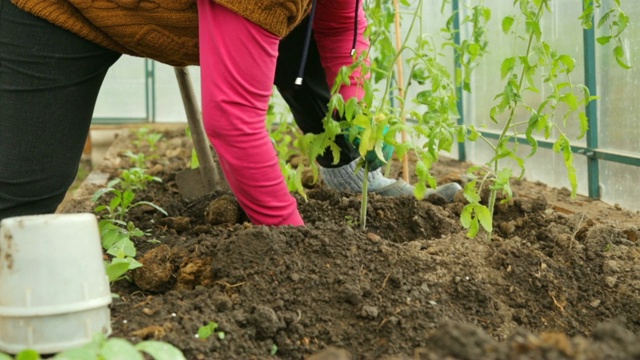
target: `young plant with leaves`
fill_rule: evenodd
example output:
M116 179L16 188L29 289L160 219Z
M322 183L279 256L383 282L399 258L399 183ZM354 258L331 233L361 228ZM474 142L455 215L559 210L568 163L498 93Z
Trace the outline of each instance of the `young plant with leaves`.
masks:
M289 111L276 111L276 104L273 97L268 109L266 122L269 135L278 155L279 166L287 184L289 191L298 193L306 199L305 189L302 183L302 176L305 166L302 155L297 145L300 134L299 130L288 120L291 115ZM299 163L295 166L289 161L294 158L299 158Z
M504 83L503 91L496 95L497 104L491 108L489 116L494 123L500 124L501 130L497 140L492 141L472 129L468 129L467 140L483 140L491 149L493 156L483 167L474 167L470 174L473 180L465 186L464 194L468 202L461 214L462 224L469 229L468 236L475 237L482 226L486 230L490 240L492 233L492 221L498 194L503 193L505 202L511 198L510 181L512 177L512 169L502 165L503 160L510 159L520 167L520 179L525 174L525 159L534 156L538 149L538 136L548 140L554 134L553 151L563 155L573 196L577 190L577 176L569 137L565 132L569 121L574 122L579 131L578 139L582 138L588 130L588 121L585 110L588 103L596 99L585 85L573 83L571 76L576 66L575 58L557 51L543 36L543 17L551 13L550 0L516 0L513 5L519 13L502 18L501 24L503 33L514 45L514 55L504 59L501 64L501 76ZM599 23L600 27L614 17L618 19L613 27L617 30L607 41L620 41L620 35L629 20L619 8L619 1L615 0L616 8L605 13ZM581 20L584 26L590 26L595 7L600 6L600 2L587 1ZM532 147L524 158L517 153L519 143L525 141ZM486 205L480 201L483 189L489 189L489 197ZM517 53L518 45L524 45L524 52ZM618 52L614 51L617 60L624 67Z
M423 32L422 24L423 0L418 0L410 12L412 17L409 29L400 45L396 48L391 40L390 25L393 21L393 13L387 3L375 0L368 8L370 23L367 33L371 40L371 65L359 57L352 66L343 68L338 74L329 105L331 110L324 121L326 133L310 138L310 145L302 146L306 150L319 152L332 145L336 136L347 136L356 145L361 156L359 169L364 168L365 173L371 170L371 164L385 165L390 158L390 154L393 149L401 160L411 152L417 156L415 194L418 199L424 198L429 187L436 188L436 180L430 173L431 166L439 157L440 151L449 151L461 133L464 140L464 129L458 127L456 120L458 116L456 85L446 67L441 64L442 55L432 38ZM473 15L464 20L474 29L475 37L465 43L464 79L468 80L477 60L485 51L487 40L481 28L491 15L486 7L479 5L473 8ZM345 102L338 92L339 87L352 81L352 75L357 68L362 76L354 81L361 82L364 93L363 100L350 99ZM395 74L394 65L403 53L409 54L405 64L409 71L407 84L399 84ZM365 180L362 192L362 204L360 218L361 228L366 227L367 185ZM420 87L414 99L408 98L411 86ZM399 133L408 134L408 142L397 141ZM344 119L339 124L333 121L334 112ZM413 122L407 125L406 113ZM414 104L411 112L409 104ZM404 91L397 91L401 86ZM334 150L334 158L338 155Z

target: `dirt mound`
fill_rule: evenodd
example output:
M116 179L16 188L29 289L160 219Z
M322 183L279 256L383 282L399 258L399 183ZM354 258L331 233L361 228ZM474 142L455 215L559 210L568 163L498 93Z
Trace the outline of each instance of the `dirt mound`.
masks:
M133 283L122 281L112 287L120 296L112 306L114 335L134 340L155 339L171 342L184 351L188 359L301 359L313 355L318 359L627 359L640 358L640 250L634 214L588 200L565 200L566 193L523 181L513 184L518 196L497 210L493 241L467 238L459 222L462 200L449 204L404 198L387 198L371 195L367 231L357 225L360 201L357 195L340 194L320 187L309 191L307 200L298 198L306 228L252 226L228 194L217 193L190 203L181 199L172 184L175 168L168 167L158 173L164 180L141 195L169 211L169 218L140 207L131 220L161 243L137 243L143 267L133 274ZM433 170L440 180L461 178L467 164L444 160ZM198 328L213 321L225 335L222 340L215 336L205 340L196 337ZM221 215L224 221L212 221L213 213Z

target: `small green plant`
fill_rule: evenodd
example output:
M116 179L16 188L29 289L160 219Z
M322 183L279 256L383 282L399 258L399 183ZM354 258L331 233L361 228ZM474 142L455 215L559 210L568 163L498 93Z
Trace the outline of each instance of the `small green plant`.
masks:
M124 155L129 158L131 162L132 162L134 167L143 168L147 168L146 164L147 160L146 155L143 153L135 153L130 150L127 150Z
M105 261L105 267L106 273L110 282L115 282L124 278L128 271L141 267L143 265L135 259L137 251L133 239L145 235L143 231L139 229L131 222L126 223L115 220L102 220L98 223L102 241L102 245L106 252L111 257L110 261Z
M475 238L481 227L485 229L489 241L492 236L492 221L498 194L503 194L503 201L508 201L512 194L510 186L513 170L502 165L503 160L510 159L520 167L520 179L525 175L525 157L520 156L517 151L520 142L525 141L532 147L526 158L534 156L538 149L537 135L547 139L554 135L553 151L563 155L573 197L577 190L577 176L569 136L565 133L568 122L574 120L579 131L578 140L586 135L588 128L586 106L595 99L585 85L573 83L571 76L576 66L575 59L554 49L543 37L542 18L551 12L550 0L518 0L513 3L519 13L503 17L501 24L503 34L513 40L514 55L503 60L500 67L504 88L495 98L497 104L491 108L489 118L502 128L496 141L489 140L472 128L467 129L467 139L472 141L483 140L491 149L494 155L484 166L471 168L469 175L473 180L466 185L464 194L468 202L461 214L461 223L469 229L467 236ZM612 35L599 38L601 45L613 40L618 44L613 54L621 67L626 68L620 37L628 22L628 18L619 7L619 0L615 0L615 6L604 14L598 23L598 27L608 24ZM581 20L584 27L590 27L594 9L600 6L600 1L587 1ZM481 202L481 195L486 189L490 193L486 205ZM518 52L519 45L523 45L524 51Z
M144 143L148 144L151 151L155 151L157 146L157 142L164 136L160 133L152 132L149 128L143 127L133 131L136 138L133 143L136 147L140 147Z
M136 344L135 345L124 339L118 338L113 338L107 339L105 335L101 334L96 334L91 342L83 346L61 352L52 357L53 360L118 360L122 359L131 360L142 360L146 358L150 358L156 360L182 360L186 359L180 350L171 344L159 341L143 341ZM42 359L39 353L33 350L27 349L17 354L15 358L0 352L0 360L38 360Z
M278 349L279 351L277 344L273 343L270 349L270 355L273 356L277 355Z
M215 334L219 340L224 340L226 336L226 334L222 331L217 330L219 325L215 322L209 322L209 323L199 328L197 333L197 337L200 339L207 339L213 335Z
M130 210L135 207L144 205L152 207L165 215L168 215L166 211L157 205L147 201L142 201L134 202L135 198L135 192L131 189L123 190L116 187L116 186L122 179L116 179L107 184L107 187L100 189L93 194L92 198L92 202L98 202L106 194L111 195L111 199L108 204L99 205L94 209L97 214L105 212L104 217L110 219L125 221Z
M147 235L127 219L130 210L135 207L145 205L153 208L167 216L166 211L157 205L147 201L141 201L135 202L135 191L144 189L149 181L161 181L160 179L146 174L144 169L136 167L122 171L120 177L109 182L105 188L100 189L93 194L92 201L97 204L103 197L110 196L108 203L96 206L94 211L102 217L99 226L103 247L107 254L111 256L110 260L105 262L105 267L108 278L112 283L125 278L128 271L141 267L141 263L135 260L136 248L133 239Z
M163 182L160 178L155 176L149 175L144 168L134 167L129 169L123 170L120 176L118 181L115 183L120 183L120 187L125 190L128 189L133 191L146 189L148 184L152 182Z
M199 159L196 151L194 146L191 151L190 168L193 169L197 169L199 166ZM186 127L185 132L187 138L192 139L192 137L190 127Z
M40 360L41 358L40 354L37 352L33 350L29 349L25 349L17 354L16 353L15 360ZM6 354L0 352L0 360L14 360L14 358Z
M286 112L276 112L273 98L269 105L266 122L270 137L278 155L279 165L288 187L289 191L296 192L306 199L305 189L302 183L302 175L305 168L303 160L298 162L297 166L293 166L290 162L291 159L297 157L301 160L302 155L298 146L297 148L299 132L288 119L291 113Z

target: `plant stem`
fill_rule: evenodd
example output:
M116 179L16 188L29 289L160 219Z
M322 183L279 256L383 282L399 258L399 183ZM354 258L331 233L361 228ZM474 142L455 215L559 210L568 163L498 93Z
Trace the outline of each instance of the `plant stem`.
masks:
M369 164L365 162L364 169L364 177L363 181L362 194L360 214L360 218L361 230L366 230L367 209L368 203L368 187L369 183L368 179L369 169Z
M517 108L518 98L516 98L510 112L506 123L502 130L497 142L496 149L499 149L502 142L507 140L507 133L511 127L514 120L516 108ZM490 193L489 205L489 209L492 220L493 219L495 206L495 202L497 197L497 189L492 189ZM533 31L529 35L527 47L525 54L525 58L529 58L531 51L535 34ZM543 9L544 11L545 1L541 1L536 13L535 19L539 22ZM525 77L525 66L523 66L520 76L518 87L518 93L522 88ZM497 174L499 170L499 159L496 157L493 168L495 174ZM491 241L492 234L488 233L488 240Z

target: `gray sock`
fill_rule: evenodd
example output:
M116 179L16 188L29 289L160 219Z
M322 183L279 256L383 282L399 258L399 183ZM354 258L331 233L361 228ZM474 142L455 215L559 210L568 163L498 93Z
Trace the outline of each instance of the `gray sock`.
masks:
M323 180L327 187L336 191L357 193L362 191L364 179L364 169L362 168L356 172L355 170L358 160L355 160L350 163L341 167L335 168L326 168L320 167L320 173ZM376 190L393 184L397 180L389 179L383 175L381 169L377 169L368 173L369 191L376 191Z

